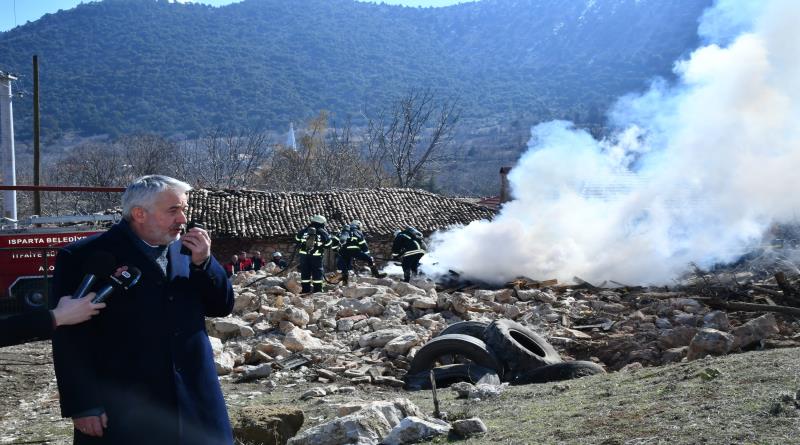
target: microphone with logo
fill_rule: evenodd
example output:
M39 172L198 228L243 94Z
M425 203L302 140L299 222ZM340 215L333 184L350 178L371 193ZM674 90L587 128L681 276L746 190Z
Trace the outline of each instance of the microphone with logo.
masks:
M97 283L99 277L106 276L113 272L116 261L115 257L110 253L103 251L98 251L93 253L83 265L84 278L77 289L72 295L72 299L77 299L82 298L91 291L92 287Z
M127 291L137 284L141 276L141 270L136 267L128 267L118 271L108 277L108 283L103 286L96 294L92 301L95 304L104 302L112 295L114 291Z

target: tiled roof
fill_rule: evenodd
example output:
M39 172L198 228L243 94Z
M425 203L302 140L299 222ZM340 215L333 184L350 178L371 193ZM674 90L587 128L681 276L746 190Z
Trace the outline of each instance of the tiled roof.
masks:
M327 217L329 228L338 231L342 225L356 219L363 222L366 230L373 235L389 235L406 225L412 225L421 231L428 232L457 224L466 224L475 220L492 218L496 212L483 206L472 204L420 190L391 188L373 189L351 189L322 192L267 192L248 190L231 191L200 189L189 192L189 218L202 222L218 237L235 237L256 238L292 235L307 224L310 217L316 213Z
M477 204L487 207L491 209L496 210L500 208L501 202L501 196L493 196L484 198L477 201Z

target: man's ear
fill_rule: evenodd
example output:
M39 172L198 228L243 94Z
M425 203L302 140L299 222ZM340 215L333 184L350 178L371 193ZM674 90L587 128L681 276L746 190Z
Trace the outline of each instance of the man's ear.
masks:
M142 207L140 207L136 206L138 207L133 207L131 210L131 216L133 221L138 223L142 223L145 220L146 216L146 210Z

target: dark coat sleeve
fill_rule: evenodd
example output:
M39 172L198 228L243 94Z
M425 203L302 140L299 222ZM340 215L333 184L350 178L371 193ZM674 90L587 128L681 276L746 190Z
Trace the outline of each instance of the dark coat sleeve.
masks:
M3 347L27 342L47 339L51 338L53 331L53 320L49 311L45 310L36 311L15 315L5 319L0 319L0 347Z
M62 416L71 417L79 413L102 407L102 403L98 393L95 361L97 330L96 317L86 322L75 325L58 327L53 336L53 359L60 397ZM53 282L53 298L57 299L65 295L70 295L78 286L82 277L80 261L76 259L70 250L62 249L57 256Z
M197 268L192 268L190 276L190 281L195 293L201 297L204 303L205 311L205 316L216 317L224 317L231 313L234 305L234 296L232 287L225 271L216 259L212 256L208 265L205 269Z

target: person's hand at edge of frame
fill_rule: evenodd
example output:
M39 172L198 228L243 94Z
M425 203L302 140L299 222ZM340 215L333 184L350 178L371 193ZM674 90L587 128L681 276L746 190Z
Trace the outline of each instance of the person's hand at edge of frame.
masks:
M95 297L95 293L91 292L82 298L74 299L70 296L61 297L56 307L51 311L53 318L55 327L66 325L78 324L88 320L99 313L99 310L106 307L106 303L92 303L92 299Z

